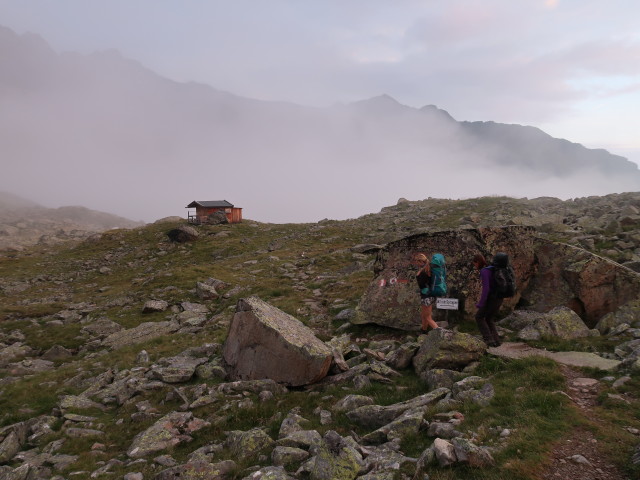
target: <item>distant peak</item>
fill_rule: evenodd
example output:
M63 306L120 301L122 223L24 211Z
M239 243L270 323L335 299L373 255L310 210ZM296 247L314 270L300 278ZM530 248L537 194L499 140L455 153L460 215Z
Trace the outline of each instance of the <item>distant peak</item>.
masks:
M27 32L23 34L19 34L7 27L0 25L0 42L14 47L20 45L24 48L30 49L32 51L40 51L53 52L53 51L47 42L39 35L33 33Z
M421 108L420 109L421 112L434 115L438 115L446 118L446 119L455 121L455 119L445 110L439 108L435 105L430 104L432 105L426 105Z
M369 112L384 113L390 113L404 110L410 108L400 103L392 97L386 94L381 95L364 100L355 102L351 104L354 107L361 110L365 110Z
M381 95L374 97L370 98L369 100L365 100L365 102L374 103L384 104L401 105L399 102L389 95L387 94L381 94Z

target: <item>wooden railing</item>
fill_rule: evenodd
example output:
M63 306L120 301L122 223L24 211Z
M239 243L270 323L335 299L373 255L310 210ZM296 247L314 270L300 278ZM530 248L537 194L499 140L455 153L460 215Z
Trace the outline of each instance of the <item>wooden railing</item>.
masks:
M197 214L188 213L188 219L187 217L188 223L200 225L202 223L199 216L195 215Z

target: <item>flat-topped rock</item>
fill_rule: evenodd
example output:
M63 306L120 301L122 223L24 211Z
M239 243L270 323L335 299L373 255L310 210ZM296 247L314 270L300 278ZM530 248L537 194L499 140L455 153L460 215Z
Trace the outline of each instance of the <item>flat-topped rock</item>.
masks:
M487 353L504 358L523 358L533 356L540 356L551 359L557 362L568 366L597 368L603 370L614 370L621 362L616 360L606 359L593 353L585 352L551 352L533 347L523 343L517 343L505 342L499 347L488 348Z

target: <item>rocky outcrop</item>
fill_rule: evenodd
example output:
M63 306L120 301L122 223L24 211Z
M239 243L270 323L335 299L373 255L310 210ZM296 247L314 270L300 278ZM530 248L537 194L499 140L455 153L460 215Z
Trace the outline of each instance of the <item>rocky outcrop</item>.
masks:
M574 246L537 239L535 246L537 265L537 272L522 293L522 302L528 309L545 312L558 306L567 306L576 312L591 329L606 314L614 311L622 305L640 296L640 274L609 260Z
M313 332L300 321L256 297L250 297L239 301L223 349L223 357L228 366L229 375L234 379L247 380L267 378L289 386L299 386L315 383L327 375L333 357L331 349L316 337Z
M416 330L420 329L419 300L415 279L415 268L411 264L412 255L419 252L429 255L436 252L444 253L447 263L448 297L459 299L459 311L434 309L434 320L472 320L481 287L478 276L471 263L474 254L479 251L490 260L495 252L502 251L508 254L516 275L518 289L515 296L504 300L502 314L509 314L517 304L538 312L546 312L558 306L566 306L574 311L591 327L603 316L640 295L640 275L614 262L579 248L546 240L538 237L531 227L511 226L450 231L413 235L389 244L378 253L374 269L374 276L359 304L355 315L350 321L354 324L371 323L404 330Z
M526 227L468 229L414 235L389 244L378 253L374 269L374 278L359 303L355 317L350 321L355 324L371 323L404 330L416 330L420 329L419 308L419 297L415 277L416 269L411 263L413 255L420 252L430 255L437 252L444 254L447 265L447 275L448 297L459 299L459 311L435 311L435 320L447 318L469 318L475 311L475 304L480 293L479 277L472 264L474 253L480 252L490 259L497 250L509 253L517 278L519 291L526 287L535 270L534 241L533 230ZM504 309L512 309L519 300L519 294L504 302Z

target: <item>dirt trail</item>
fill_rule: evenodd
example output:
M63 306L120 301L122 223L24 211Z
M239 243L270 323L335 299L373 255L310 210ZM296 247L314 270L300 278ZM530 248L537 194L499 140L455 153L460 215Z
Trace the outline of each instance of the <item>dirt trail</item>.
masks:
M584 428L576 428L557 442L549 456L548 462L537 477L541 480L557 479L562 480L632 480L606 459L600 450L601 446L590 431ZM554 359L560 364L560 369L567 381L567 394L582 414L593 422L598 422L594 409L601 385L596 379L586 378L571 367L595 367L611 371L619 362L611 361L600 362L593 354L575 355L583 352L549 352L518 343L506 343L499 347L489 349L489 353L506 358L519 358L536 355Z
M557 442L550 455L550 459L540 475L539 479L584 480L632 480L624 474L615 465L609 462L600 450L601 446L589 430L582 428L575 428L569 435ZM598 420L593 411L598 393L600 383L594 379L582 377L580 373L562 364L560 368L567 381L568 389L567 393L584 416L597 424Z

